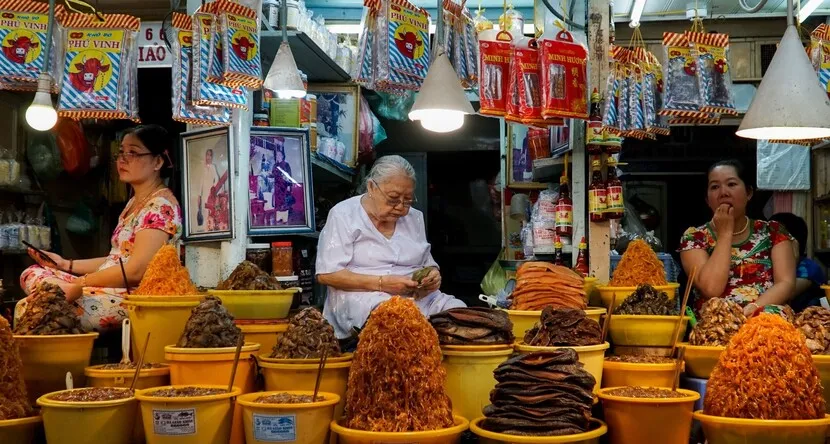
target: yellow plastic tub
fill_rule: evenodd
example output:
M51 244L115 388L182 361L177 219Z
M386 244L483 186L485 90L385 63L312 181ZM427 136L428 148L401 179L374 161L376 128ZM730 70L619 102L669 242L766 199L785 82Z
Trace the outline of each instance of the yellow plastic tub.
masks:
M695 411L694 419L700 421L709 444L779 444L786 443L809 444L823 444L830 429L830 415L825 415L824 419L806 420L770 420L731 418L707 415L700 411Z
M637 286L629 287L597 286L604 307L610 306L615 294L616 296L616 302L613 308L615 309L629 296L636 291ZM666 293L669 299L674 299L679 287L679 283L669 283L666 285L653 287L658 291Z
M132 330L132 350L143 351L146 340L147 333L151 333L144 361L158 363L165 362L165 356L164 347L170 344L175 344L182 333L193 308L199 304L199 300L189 300L164 302L127 300L122 303L127 308Z
M483 407L490 404L490 392L497 383L492 372L513 353L513 349L505 349L493 351L454 351L444 349L442 365L448 374L445 383L445 389L452 402L453 412L465 418L481 416Z
M458 415L454 415L454 426L448 428L431 431L417 432L371 432L346 428L339 423L343 420L331 422L331 429L337 436L339 444L452 444L459 443L462 433L468 429L469 425L468 420Z
M611 345L607 342L596 345L572 347L539 347L526 345L520 342L515 345L516 351L520 353L529 353L541 351L547 351L565 348L570 348L577 352L579 360L587 371L593 375L596 381L594 388L594 393L597 393L601 386L603 375L604 356L605 352Z
M509 344L500 344L478 345L441 345L442 351L471 352L498 351L509 350L513 351L514 346L513 342Z
M283 290L262 290L258 291L246 290L209 290L209 294L219 297L223 304L236 319L282 319L287 317L295 294L302 291L301 287Z
M18 345L23 365L23 375L29 399L33 405L39 397L47 393L58 391L65 389L66 373L71 372L76 386L82 387L85 383L84 369L89 366L94 340L98 337L98 333L85 333L87 334L42 336L32 335L14 335L14 340Z
M206 294L186 295L136 295L132 294L130 295L126 295L125 299L134 302L188 302L197 301L201 302L205 298Z
M319 358L273 358L269 357L271 350L264 350L257 356L257 360L262 363L262 362L278 364L319 364L320 360ZM326 363L339 363L353 361L353 353L344 353L337 357L327 357Z
M129 388L135 375L135 370L108 370L102 369L103 365L94 366L88 367L83 371L87 378L86 387L114 387ZM161 367L141 370L138 377L135 388L140 389L162 386L166 386L170 384L169 380L170 368L166 364Z
M517 341L521 341L527 330L531 329L540 320L542 311L520 310L505 310L513 324L513 333ZM584 310L586 316L600 323L601 316L607 311L603 308L593 307L589 307Z
M602 388L597 394L603 405L603 409L609 429L609 439L615 444L640 444L654 441L655 437L659 437L660 444L688 444L692 421L692 416L695 402L700 398L699 394L690 390L678 389L685 396L681 398L632 398L610 395L609 392L619 387Z
M232 392L208 396L171 398L151 396L154 391L167 388L177 388L177 386L167 386L136 391L136 397L139 401L142 418L147 444L227 444L230 440L235 398L242 392L236 386ZM213 385L199 385L199 387L227 389L227 386Z
M685 349L684 356L686 374L691 377L705 379L709 378L721 354L725 350L726 346L694 346L684 342L677 346ZM830 367L827 371L830 372Z
M0 421L0 443L31 443L42 442L42 420L41 416L31 416L33 417Z
M313 395L313 391L267 392L253 393L240 396L237 400L237 404L242 406L245 434L247 444L255 444L277 442L293 442L301 444L324 444L329 442L329 425L333 419L335 405L340 401L340 397L336 394L324 392L318 392L318 396L324 397L323 401L304 404L266 404L253 402L256 398L282 393L287 393L299 395Z
M498 433L485 430L480 426L485 417L479 417L470 423L470 430L479 437L480 444L591 444L600 444L600 437L607 433L608 428L604 422L594 418L590 419L590 430L587 432L576 434L560 436L523 436Z
M603 367L603 373L602 384L603 388L608 387L633 386L668 387L672 387L676 365L672 363L632 363L611 361L605 360Z
M265 390L282 392L295 390L308 391L314 391L319 365L319 360L315 363L304 362L296 363L281 363L267 362L260 359L259 363L265 380ZM346 391L349 373L352 364L351 360L343 362L334 362L327 360L324 368L319 390L325 392L337 394L341 399L335 408L334 418L338 418L342 416L345 406Z
M825 412L830 413L830 355L813 355L813 361L817 368L820 374L821 383L822 383L824 399L828 401Z
M678 316L636 315L612 315L608 329L612 344L616 346L639 346L662 347L671 347L675 340L673 336L678 322ZM689 317L684 316L683 323L678 334L678 339L683 337Z
M261 351L265 353L270 353L278 342L279 338L287 329L289 324L284 321L265 324L250 324L243 322L236 322L236 324L241 330L245 337L246 342L253 342L261 344Z
M84 402L68 402L51 400L52 397L67 390L42 395L36 402L41 408L47 443L52 444L131 444L133 440L138 409L138 404L136 398L132 396L124 399L108 401Z
M235 356L236 347L208 348L185 348L169 345L164 348L165 358L170 367L170 380L172 385L227 385L231 374ZM244 394L255 391L256 375L256 362L254 357L260 348L260 344L246 342L241 351L237 371L234 378L234 386L240 388Z

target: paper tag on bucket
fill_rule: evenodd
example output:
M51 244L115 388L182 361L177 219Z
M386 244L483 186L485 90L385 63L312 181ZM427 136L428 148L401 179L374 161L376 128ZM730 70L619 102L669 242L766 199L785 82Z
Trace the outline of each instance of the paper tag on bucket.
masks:
M196 435L196 428L195 409L165 410L153 409L153 421L154 433L157 435L179 436L192 435Z
M271 442L291 442L296 441L297 437L296 428L296 415L269 415L253 414L253 421L255 439L258 441Z

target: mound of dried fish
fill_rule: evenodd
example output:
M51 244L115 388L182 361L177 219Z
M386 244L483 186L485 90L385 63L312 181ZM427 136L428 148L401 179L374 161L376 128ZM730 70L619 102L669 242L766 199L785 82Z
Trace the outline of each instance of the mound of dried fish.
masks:
M795 322L796 328L803 334L806 339L806 344L808 348L813 355L822 354L830 354L830 310L823 307L814 306L806 309L799 315Z
M643 284L638 286L634 293L629 296L614 310L614 314L627 315L678 315L677 301L673 299L669 299L667 293L658 291L652 286L648 284Z
M700 315L697 323L691 332L689 343L696 346L726 346L732 337L747 320L740 305L732 301L722 298L712 298L704 304L700 311Z
M613 355L605 358L606 362L636 363L643 364L662 364L673 363L676 361L672 358L663 356L641 355Z
M688 396L682 393L666 388L632 386L631 386L625 386L607 392L608 395L630 398L682 398Z
M54 335L77 334L83 333L79 316L77 312L77 308L67 301L63 290L55 284L44 282L39 285L29 297L29 305L15 327L14 334L21 335Z
M82 388L58 393L49 397L50 400L66 402L93 402L117 400L129 398L133 396L133 391L126 388L104 387L96 387L94 388Z
M0 315L0 421L28 417L33 413L27 397L27 393L22 373L22 363L17 344L14 339L9 325L5 318Z
M191 348L206 348L235 347L242 338L242 332L234 323L234 318L222 304L221 300L212 296L208 296L198 306L194 307L177 344L178 347Z
M323 317L321 313L313 307L309 307L300 312L292 318L285 333L279 337L270 357L275 358L300 359L320 358L324 350L327 350L327 358L336 357L341 355L339 344L335 336L333 328Z
M125 363L116 363L106 364L95 367L98 370L108 370L112 371L117 370L135 370L137 366L137 362L130 362L129 364ZM142 365L142 370L149 369L163 368L165 366L161 364L151 363L146 363Z
M506 312L497 309L480 308L455 308L430 316L430 322L438 334L440 345L474 345L497 344L511 344L514 339L512 331L513 325Z
M587 317L582 309L555 309L547 306L543 311L540 320L534 327L527 331L524 337L524 343L528 345L545 347L552 346L580 346L595 345L601 343L601 328L598 322Z
M493 373L498 382L490 396L491 404L484 408L485 419L482 425L486 430L506 434L536 436L555 436L582 433L588 430L593 400L594 377L582 368L574 349L559 349L554 351L533 353L514 357L501 364Z
M238 265L227 279L223 281L217 286L217 290L280 290L281 286L276 278L261 270L258 266L251 262L246 260Z
M312 398L312 395L307 395L284 393L278 393L270 395L257 397L253 402L267 404L297 404L317 402L323 401L325 398L321 396L317 396L316 398Z
M547 306L562 308L571 308L586 309L586 295L584 289L584 278L568 268L544 262L526 262L518 268L516 278L516 287L510 296L512 303L511 308L515 310L528 310L532 311L541 310Z

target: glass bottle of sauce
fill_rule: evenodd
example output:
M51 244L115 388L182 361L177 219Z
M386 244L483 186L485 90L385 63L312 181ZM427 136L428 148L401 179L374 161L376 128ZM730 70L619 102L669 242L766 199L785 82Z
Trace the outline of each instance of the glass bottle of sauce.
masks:
M556 235L569 238L572 236L573 224L573 206L568 187L568 179L566 175L563 175L560 180L559 197L555 207L556 216L555 217L555 231Z
M621 182L617 176L616 171L617 162L614 158L610 157L607 161L608 168L606 185L607 193L607 204L606 215L608 219L621 219L624 214L623 190Z
M556 234L554 245L554 265L564 266L563 251L563 245L560 237Z
M599 155L602 151L602 145L604 141L601 109L601 98L597 89L595 87L591 95L590 113L587 128L587 151L589 155Z
M579 244L578 255L576 263L574 267L574 271L580 273L583 277L588 275L590 271L589 269L587 255L587 245L585 237L583 236Z
M605 182L602 176L600 159L595 159L592 163L592 167L593 171L591 183L588 190L589 196L589 216L591 222L602 222L607 220L606 212L607 206L607 191Z

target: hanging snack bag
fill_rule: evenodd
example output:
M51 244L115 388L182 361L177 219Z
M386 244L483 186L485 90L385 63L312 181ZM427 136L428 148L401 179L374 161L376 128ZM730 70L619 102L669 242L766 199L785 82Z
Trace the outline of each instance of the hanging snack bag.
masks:
M667 62L665 82L664 107L660 115L679 117L695 117L706 118L706 114L700 112L700 96L697 77L697 64L692 54L686 34L665 32L663 36L663 46Z
M248 96L243 88L234 88L226 86L207 80L210 67L210 63L214 49L213 33L216 22L214 14L198 11L192 17L193 46L192 51L192 72L190 84L191 90L191 100L194 105L209 106L217 106L230 108L247 109L247 102Z
M669 135L670 131L667 124L667 118L658 114L662 106L662 95L663 91L662 68L654 54L646 51L644 59L640 64L644 74L643 79L643 100L642 98L645 126L647 133L658 135Z
M0 5L0 12L3 18L0 22L0 42L2 42L2 53L0 53L0 78L5 82L31 84L31 88L36 89L36 84L38 77L42 70L47 56L54 57L54 44L50 55L45 53L48 21L48 4L29 0L1 0Z
M472 87L477 87L479 79L478 63L479 57L478 53L479 47L476 36L475 26L470 16L468 10L465 14L465 26L464 35L467 50L465 55L466 55L468 74L468 84Z
M810 57L812 63L821 84L830 97L830 27L826 24L820 24L811 34Z
M737 115L731 91L732 87L731 70L729 66L729 36L724 34L697 32L687 32L686 35L691 49L691 53L696 63L696 74L698 82L700 97L700 109L704 112Z
M587 50L583 45L574 42L572 36L569 32L562 30L557 35L555 40L549 39L541 40L540 45L543 103L542 114L544 118L567 118L588 119L587 68L588 55Z
M517 70L516 84L518 93L520 122L526 125L563 125L562 119L555 119L545 120L542 114L541 74L540 69L538 44L535 39L524 38L519 41L514 49L514 59Z
M480 108L479 112L484 115L503 116L507 114L507 96L510 88L512 49L512 36L506 32L500 32L496 41L479 40L479 54L481 78L479 84ZM518 108L518 99L515 104Z
M628 136L628 130L630 123L630 92L632 83L630 69L627 64L630 51L625 48L618 48L618 53L616 59L619 62L615 63L616 74L620 82L617 103L617 114L618 126L621 136Z
M626 70L628 77L629 84L628 99L629 120L626 135L639 139L643 139L646 135L645 126L645 116L643 106L643 79L644 73L641 64L645 56L645 52L644 48L639 47L630 50Z
M378 39L377 59L375 65L377 72L377 86L382 89L391 90L418 90L423 82L430 64L429 35L429 16L426 11L413 5L405 0L382 0L378 23L378 29L384 31L383 37Z
M370 89L374 89L373 49L376 33L375 24L377 19L374 11L368 8L364 8L363 18L361 22L362 30L359 40L358 49L357 62L353 64L353 72L351 74L355 82L364 87Z
M222 83L227 86L236 87L246 87L252 89L260 89L263 82L260 49L260 36L257 21L257 12L249 8L229 0L219 0L213 3L218 20L219 30L218 34L221 40L222 64L223 70Z
M63 83L58 104L59 115L76 119L88 118L109 119L130 119L135 117L129 99L130 77L137 74L137 70L131 70L131 43L135 43L130 34L138 32L141 20L132 16L119 14L103 15L103 20L98 19L95 15L79 14L68 14L65 23L66 32Z

